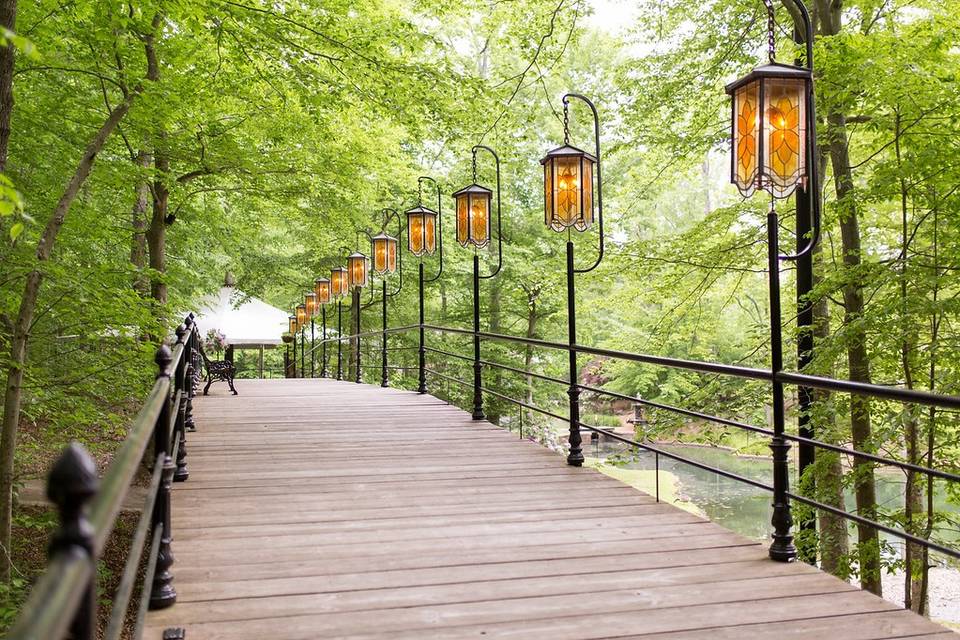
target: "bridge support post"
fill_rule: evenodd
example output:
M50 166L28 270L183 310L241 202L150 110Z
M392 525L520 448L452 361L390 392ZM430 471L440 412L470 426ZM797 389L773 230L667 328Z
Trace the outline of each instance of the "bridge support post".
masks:
M175 466L170 449L171 444L170 417L171 407L169 397L165 399L154 430L154 448L158 458L162 457L162 474L152 520L154 535L159 534L160 540L154 575L149 600L149 606L152 610L167 608L176 602L177 595L173 585L173 576L170 569L175 562L171 546L172 541L171 518L171 489ZM155 360L159 370L156 378L170 377L169 367L172 361L170 349L164 345L158 351Z
M474 379L473 402L472 419L477 420L485 420L485 415L483 409L482 384L481 349L479 332L480 328L480 304L479 283L480 279L479 268L479 255L475 252L473 259L473 335L474 357L473 369Z
M424 266L422 260L419 264L419 337L418 360L419 368L417 393L423 394L427 393L426 380L425 332L424 325L425 321L424 302Z
M770 446L773 456L773 484L774 488L772 524L774 529L769 554L772 559L784 562L794 561L798 555L793 540L791 507L788 495L789 489L789 479L788 456L790 445L785 438L784 391L782 382L777 379L783 368L782 352L780 281L779 271L780 263L778 240L778 216L772 208L767 218L770 320L773 420L774 434Z
M582 439L580 434L579 379L576 347L576 315L575 290L574 243L568 240L566 245L568 333L569 355L569 443L570 449L567 459L567 463L572 466L582 466L584 459L582 451Z

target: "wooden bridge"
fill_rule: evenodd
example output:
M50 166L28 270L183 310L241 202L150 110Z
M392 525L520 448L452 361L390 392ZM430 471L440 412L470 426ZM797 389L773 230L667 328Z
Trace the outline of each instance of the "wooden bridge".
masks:
M143 637L161 640L166 629L183 628L187 639L382 638L658 638L683 639L802 638L950 638L950 631L805 564L772 562L763 546L588 469L567 466L562 457L428 395L327 379L244 380L239 397L221 388L194 401L195 432L188 437L189 482L175 484L172 500L175 606L148 613Z

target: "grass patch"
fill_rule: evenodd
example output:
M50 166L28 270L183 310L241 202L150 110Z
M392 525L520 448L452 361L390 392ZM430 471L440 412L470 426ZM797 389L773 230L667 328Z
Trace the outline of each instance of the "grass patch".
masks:
M595 469L606 475L647 494L652 496L656 494L656 472L652 470L626 469L606 464L600 459L589 457L585 459L585 466ZM703 512L694 504L680 498L678 490L679 480L676 475L668 471L660 470L659 477L660 500L700 516L704 516Z

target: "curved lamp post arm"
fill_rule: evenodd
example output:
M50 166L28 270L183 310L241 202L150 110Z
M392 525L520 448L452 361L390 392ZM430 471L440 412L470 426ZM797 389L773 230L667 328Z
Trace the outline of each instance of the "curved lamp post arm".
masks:
M442 196L439 184L436 180L428 176L422 176L418 178L418 185L425 180L432 182L437 192L437 239L439 255L439 268L437 274L423 281L426 283L434 282L439 279L443 272L443 245L442 222Z
M496 171L497 213L497 231L498 241L497 250L498 260L496 269L488 275L480 275L480 279L488 279L492 278L498 274L502 267L502 243L501 220L501 190L500 161L498 156L494 150L487 146L483 145L477 145L472 148L472 153L475 167L477 151L482 149L490 153L493 157L495 161Z
M810 177L807 188L811 210L811 238L805 247L794 254L780 255L778 259L786 261L795 261L811 253L819 240L821 232L821 206L816 128L816 117L813 73L814 69L813 59L813 41L814 37L813 28L809 13L802 0L791 0L798 11L804 24L806 55L806 67L811 73L810 86L807 95L806 113L807 117L806 125L809 137L809 143L806 150L808 171ZM773 6L766 0L765 4L772 18Z
M383 225L385 229L389 223L391 218L396 218L397 224L397 270L399 274L399 282L396 290L386 295L392 297L400 293L403 285L402 256L403 252L402 247L402 243L403 231L401 217L398 211L392 208L385 208L381 210L384 215L384 221Z
M569 93L564 95L562 100L565 110L569 105L570 98L576 98L585 103L591 110L594 122L595 148L596 165L597 187L596 191L597 195L599 238L599 247L597 259L589 268L581 269L574 269L574 273L586 273L595 269L602 261L604 256L605 238L603 220L602 181L600 136L599 119L597 109L591 100L580 94Z

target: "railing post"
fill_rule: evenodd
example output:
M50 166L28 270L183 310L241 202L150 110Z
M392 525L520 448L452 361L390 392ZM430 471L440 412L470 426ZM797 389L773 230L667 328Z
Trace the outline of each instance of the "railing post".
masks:
M776 561L789 562L797 558L797 550L793 543L791 506L787 493L789 489L788 455L791 444L784 438L785 426L783 383L776 379L783 369L782 350L778 232L778 216L772 209L767 216L770 322L773 418L774 435L770 445L773 456L773 513L771 523L774 527L772 544L769 549L769 556Z
M337 302L338 322L337 328L338 330L337 353L337 369L336 378L338 381L343 380L342 369L342 303L339 298Z
M580 393L576 346L575 272L574 267L574 245L573 241L568 241L566 246L567 268L567 295L569 362L569 443L570 449L567 459L568 465L581 467L585 459L582 452L582 440L580 432L580 421L579 398Z
M156 531L158 524L161 528L161 537L149 602L150 609L162 609L175 604L177 595L173 585L173 576L170 569L175 562L171 546L172 539L171 518L171 495L172 482L175 466L170 454L171 439L170 424L170 401L168 396L164 401L154 429L154 449L158 457L163 454L163 468L159 490L153 513L153 530ZM157 378L170 378L169 368L172 361L170 349L163 344L157 352L155 361L159 369Z
M426 364L425 337L425 332L424 325L425 321L424 302L424 266L422 260L419 264L419 347L418 352L419 364L418 393L423 394L427 392L426 381Z
M479 270L479 255L475 252L473 259L473 335L474 357L473 369L474 379L473 402L472 419L481 420L485 419L483 408L482 386L481 349L479 333L480 329Z
M300 363L300 375L297 377L305 377L305 327L301 327L300 332L301 336Z
M352 298L352 306L356 307L356 357L355 382L358 384L362 383L362 339L360 335L362 326L361 317L362 309L360 288L354 288L355 293Z
M61 454L49 473L46 487L47 497L58 507L59 527L52 540L48 552L50 558L59 553L75 554L86 558L91 566L91 578L85 588L83 598L71 623L70 633L73 640L95 640L97 633L97 566L94 550L94 533L86 515L86 505L95 494L99 485L94 460L79 443L71 443Z
M387 282L385 276L382 282L382 350L382 366L381 387L389 387L388 374L387 332Z
M173 409L176 413L174 439L179 442L175 464L176 470L173 477L173 481L182 482L188 479L189 475L186 462L187 453L185 432L187 403L187 380L186 376L188 363L187 358L187 344L188 328L184 325L180 325L175 332L178 345L183 345L183 351L174 373L174 397L176 404Z
M322 338L321 373L321 377L324 378L328 377L327 360L327 330L326 309L326 305L321 305L322 319Z
M193 401L196 389L195 380L197 371L198 347L199 339L197 326L193 321L192 315L187 317L186 325L189 331L185 345L186 347L185 354L187 364L186 373L186 411L184 425L185 431L192 432L196 431L196 427L193 416Z
M311 378L315 378L315 366L316 362L315 353L315 322L313 318L311 318L311 369L310 367L311 374Z

